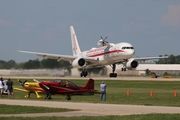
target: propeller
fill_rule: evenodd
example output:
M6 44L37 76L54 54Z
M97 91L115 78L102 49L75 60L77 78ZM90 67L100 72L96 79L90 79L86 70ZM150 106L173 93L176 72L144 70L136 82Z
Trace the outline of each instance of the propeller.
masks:
M35 79L33 79L35 82L39 83L41 82Z
M48 90L49 90L51 89L47 86L43 84L41 85L43 86Z
M105 41L107 38L108 37L103 38L101 35L102 45L104 46L109 42Z
M18 79L18 80L20 84L20 85L24 86L24 85L27 81L26 79L23 83L22 81Z

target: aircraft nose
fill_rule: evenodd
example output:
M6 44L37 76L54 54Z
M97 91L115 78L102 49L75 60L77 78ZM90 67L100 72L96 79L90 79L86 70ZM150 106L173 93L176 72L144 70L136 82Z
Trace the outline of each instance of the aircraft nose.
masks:
M132 52L132 55L135 55L135 50L133 48Z
M128 53L129 55L134 56L135 54L135 50L133 49L131 50L129 50Z

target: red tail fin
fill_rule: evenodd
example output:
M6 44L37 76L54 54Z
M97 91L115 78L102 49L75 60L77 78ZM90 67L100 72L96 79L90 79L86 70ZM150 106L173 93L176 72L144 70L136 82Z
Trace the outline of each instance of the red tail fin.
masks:
M90 78L87 83L85 87L83 88L88 89L93 89L94 91L94 80Z

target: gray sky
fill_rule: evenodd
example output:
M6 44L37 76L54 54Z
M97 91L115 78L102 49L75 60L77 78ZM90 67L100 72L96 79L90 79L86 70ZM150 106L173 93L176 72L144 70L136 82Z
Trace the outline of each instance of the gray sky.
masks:
M12 59L18 62L24 62L33 59L40 58L35 55L20 53L16 50L25 50L30 51L72 55L70 35L70 25L74 26L75 31L82 51L89 49L93 47L97 47L97 41L100 40L100 36L104 37L108 36L107 41L112 43L127 42L131 43L134 47L136 51L136 56L144 57L151 56L157 56L166 54L171 55L169 54L180 55L180 0L0 0L0 60L5 60L7 61Z

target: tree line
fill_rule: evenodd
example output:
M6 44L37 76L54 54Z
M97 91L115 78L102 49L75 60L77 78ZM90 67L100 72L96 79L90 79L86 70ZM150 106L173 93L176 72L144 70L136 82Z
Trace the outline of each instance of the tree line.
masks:
M42 60L37 59L33 60L30 60L26 62L16 63L15 60L3 61L5 60L0 60L0 69L67 69L71 74L71 70L72 66L68 61L63 61L65 60L58 61L54 59L44 59ZM97 68L92 68L88 69L89 74L90 73L94 73L97 74L102 70L103 70L104 67L101 67ZM80 71L82 70L80 69L79 69Z
M180 64L180 55L174 56L176 55L171 54L171 56L170 54L168 58L159 59L158 61L156 61L156 64Z
M40 61L39 59L34 59L36 60L30 60L26 62L16 63L15 60L3 61L5 60L0 60L0 69L56 69L54 68L61 69L65 69L63 68L69 69L71 68L71 64L67 61L64 61L62 60L58 62L57 60L53 59L44 59Z

